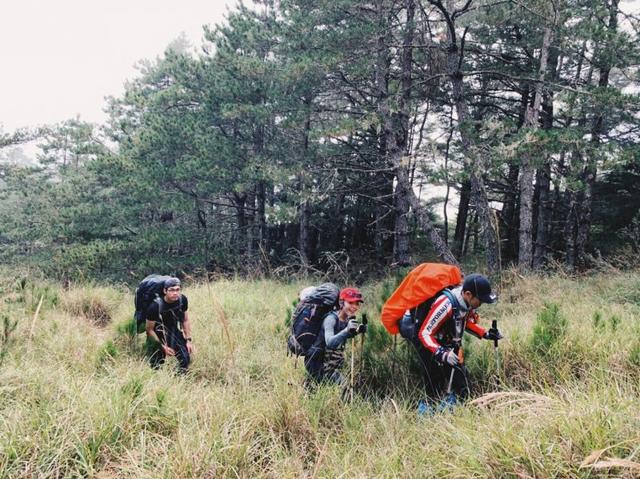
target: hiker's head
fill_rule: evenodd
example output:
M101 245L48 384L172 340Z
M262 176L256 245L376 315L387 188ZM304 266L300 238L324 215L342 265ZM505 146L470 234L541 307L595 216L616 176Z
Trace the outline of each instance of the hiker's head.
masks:
M364 300L361 292L356 288L348 287L341 290L339 295L340 307L342 309L346 309L349 316L353 316L359 309L361 304Z
M178 278L173 277L164 281L164 286L163 284L165 299L168 302L174 302L178 300L180 296L181 292L181 284Z
M492 293L491 284L488 278L480 274L475 273L465 276L462 288L462 294L467 304L473 308L478 308L483 303L494 304L498 297Z

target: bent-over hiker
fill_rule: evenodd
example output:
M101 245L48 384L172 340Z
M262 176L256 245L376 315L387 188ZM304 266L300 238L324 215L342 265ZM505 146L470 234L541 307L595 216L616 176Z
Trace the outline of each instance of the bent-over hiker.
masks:
M163 297L157 299L151 303L146 312L146 327L147 341L150 347L150 363L153 368L157 368L164 363L166 357L176 356L179 366L179 370L182 374L187 371L194 349L191 336L191 326L188 313L188 300L186 296L181 294L181 287L180 280L176 278L166 279L163 285Z
M357 289L349 287L342 290L339 296L339 309L326 314L322 321L322 325L318 336L306 355L304 362L307 373L307 379L306 383L309 387L321 382L327 382L341 385L345 385L345 380L340 371L344 363L345 355L345 345L347 340L366 331L366 325L359 323L354 319L363 301L362 293Z
M468 374L462 360L460 346L463 332L467 331L477 337L492 340L502 339L502 334L496 329L486 330L479 325L476 310L484 303L494 303L498 297L493 294L489 280L481 274L470 274L464 278L463 284L450 290L446 290L436 297L418 331L417 338L414 342L419 356L425 368L427 387L432 398L442 397L445 392L451 392L450 400L457 401L457 398L465 398L469 393ZM409 314L405 314L400 325L402 331L404 321L411 321ZM451 391L447 391L451 379ZM452 369L456 370L452 377Z

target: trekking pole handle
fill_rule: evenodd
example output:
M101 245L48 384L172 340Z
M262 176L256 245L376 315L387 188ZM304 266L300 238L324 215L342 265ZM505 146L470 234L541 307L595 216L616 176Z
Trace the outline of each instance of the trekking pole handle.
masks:
M497 320L493 319L492 322L491 329L498 331L497 330ZM494 339L494 348L498 348L498 339Z

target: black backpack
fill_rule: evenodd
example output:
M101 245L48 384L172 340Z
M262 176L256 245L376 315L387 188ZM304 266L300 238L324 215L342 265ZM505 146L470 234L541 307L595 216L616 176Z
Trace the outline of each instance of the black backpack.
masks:
M300 301L292 315L291 321L292 325L290 334L287 341L288 348L291 353L297 356L305 355L314 343L320 331L323 319L327 313L336 309L338 305L339 289L334 283L325 283L315 288L307 297Z
M150 274L141 281L136 289L134 299L135 311L134 315L137 331L139 333L145 332L146 312L153 301L157 301L161 310L162 300L165 280L169 279L172 277L155 274ZM182 302L182 297L180 297L180 305Z

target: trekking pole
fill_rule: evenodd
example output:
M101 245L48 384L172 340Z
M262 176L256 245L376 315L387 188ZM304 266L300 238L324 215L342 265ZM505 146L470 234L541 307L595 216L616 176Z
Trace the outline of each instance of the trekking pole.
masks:
M364 343L365 339L364 334L361 334L360 345L360 360L359 373L362 374L362 371L364 367ZM362 318L362 324L366 326L367 326L368 322L368 319L366 313L363 313Z
M451 408L457 401L456 396L453 392L453 381L456 368L455 366L451 366L451 371L449 380L447 388L447 393L445 398L443 402L441 402L441 407L446 408ZM456 339L453 351L460 359L460 339ZM463 362L460 360L460 364Z
M452 388L453 380L455 372L455 367L451 365L451 371L447 389L447 396L451 396L452 392ZM458 355L459 349L459 345L455 345L457 346L454 346L454 351L456 355Z
M350 403L354 402L353 401L354 385L354 366L355 350L355 346L354 342L352 342L351 355L351 363L350 384Z
M499 340L498 339L494 339L494 353L496 365L496 378L498 385L500 382L500 375L501 377L500 370L501 372L500 365L500 358L498 348L498 344ZM497 331L497 320L493 319L492 322L491 329L493 329Z

